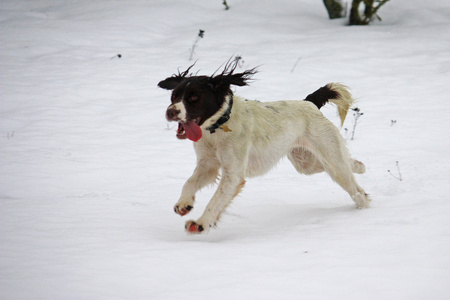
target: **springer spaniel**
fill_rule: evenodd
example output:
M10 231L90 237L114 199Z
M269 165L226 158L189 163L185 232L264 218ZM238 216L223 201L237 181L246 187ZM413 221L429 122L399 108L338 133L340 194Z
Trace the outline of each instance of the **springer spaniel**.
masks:
M367 208L371 200L365 192L356 182L353 173L365 173L364 164L350 157L343 138L335 125L322 115L319 109L329 101L337 105L342 125L348 110L354 101L346 87L338 83L329 83L306 97L305 101L282 101L270 102L248 101L233 94L230 85L245 86L257 70L252 69L239 73L234 73L237 63L228 63L221 74L209 76L199 76L189 73L193 65L185 71L166 78L157 85L163 89L172 90L171 102L166 112L167 121L178 121L177 139L192 139L197 157L197 165L192 175L183 186L181 196L174 209L177 214L183 216L189 213L194 205L196 192L207 185L215 182L221 170L220 182L216 192L208 204L202 216L196 221L191 220L186 222L185 228L188 233L201 233L216 225L221 215L235 196L239 194L245 183L245 178L263 175L273 168L282 157L287 156L297 171L308 175L324 171L348 193L358 208Z

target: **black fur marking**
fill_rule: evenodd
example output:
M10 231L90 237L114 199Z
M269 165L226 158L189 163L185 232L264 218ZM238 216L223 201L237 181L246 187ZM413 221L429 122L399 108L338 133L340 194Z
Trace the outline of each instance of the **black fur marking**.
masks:
M306 97L305 100L314 103L319 109L326 104L329 100L330 99L335 99L339 96L338 92L332 90L327 86L325 86L320 88L316 91Z
M272 110L276 113L280 112L274 107L269 105L266 105L266 109L267 108Z

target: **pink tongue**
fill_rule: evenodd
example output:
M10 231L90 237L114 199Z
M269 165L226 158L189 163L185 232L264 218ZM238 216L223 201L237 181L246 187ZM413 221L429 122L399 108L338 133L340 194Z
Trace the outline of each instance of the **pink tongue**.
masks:
M193 121L189 121L185 123L183 123L183 126L185 130L186 136L191 140L195 142L197 142L202 136L202 131L200 127L194 122Z

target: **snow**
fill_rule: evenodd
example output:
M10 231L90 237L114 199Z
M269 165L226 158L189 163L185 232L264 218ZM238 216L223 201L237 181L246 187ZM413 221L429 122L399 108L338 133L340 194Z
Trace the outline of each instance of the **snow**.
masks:
M442 1L397 0L388 2L379 12L383 20L364 27L347 27L344 19L329 21L322 1L229 1L230 10L224 11L221 1L132 0L128 1L17 1L5 0L0 3L0 100L0 299L450 299L450 253L450 195L449 110L447 87L450 79L450 2ZM198 218L215 189L209 187L198 194L196 208L184 219L172 213L182 187L196 164L191 142L176 140L174 125L166 123L164 113L169 101L169 93L156 87L157 82L194 62L187 60L199 29L205 30L205 37L199 40L193 56L200 74L210 74L234 54L244 58L240 70L260 66L252 86L235 89L238 95L258 100L301 99L329 81L343 82L352 88L362 114L357 124L354 141L342 130L353 156L366 164L367 173L356 178L374 200L371 209L356 210L347 194L324 174L309 176L298 175L286 159L264 177L248 180L243 192L233 202L217 229L196 237L183 232L187 218ZM326 106L322 110L335 124L339 124L334 107ZM344 127L352 130L354 117L350 113ZM402 181L395 179L398 160Z

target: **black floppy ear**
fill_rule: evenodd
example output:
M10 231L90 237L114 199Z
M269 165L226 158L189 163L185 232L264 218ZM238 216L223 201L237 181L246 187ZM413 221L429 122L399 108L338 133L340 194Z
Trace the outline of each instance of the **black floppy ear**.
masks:
M248 81L250 81L252 76L257 73L256 68L252 68L254 69L247 70L241 73L231 74L225 76L228 77L230 84L239 86L243 86L248 85Z
M174 89L185 79L184 77L172 76L173 77L169 77L164 80L159 82L158 85L158 87L169 90L173 90Z
M235 59L231 62L231 57L225 65L223 70L221 74L211 77L211 82L213 83L214 87L219 89L224 88L228 89L230 85L243 86L247 85L252 76L257 73L256 68L249 69L241 73L234 73L238 65L239 60Z
M231 70L227 69L227 65L224 71L220 74L211 78L211 81L216 88L221 87L227 86L228 88L230 85L243 86L248 85L248 81L250 81L251 77L257 72L255 68L239 73L234 74L233 72L235 68L235 66L231 68Z
M189 73L190 69L194 66L196 62L189 67L184 71L182 72L178 71L178 74L175 74L158 83L158 87L160 87L164 89L171 90L175 89L186 77L188 77L192 76L192 72L190 75Z

